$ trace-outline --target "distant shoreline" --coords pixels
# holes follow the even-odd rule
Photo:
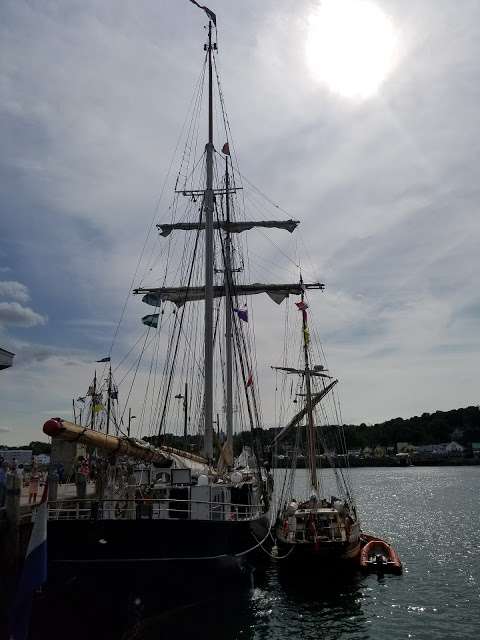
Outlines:
[[[402,468],[426,466],[480,466],[480,458],[439,458],[412,458],[411,464],[406,464],[403,460],[400,462],[394,457],[385,457],[383,458],[368,458],[362,459],[354,458],[350,458],[349,463],[349,468],[381,467],[398,468]],[[290,468],[291,462],[288,460],[276,460],[272,468],[281,469]],[[306,469],[305,461],[301,460],[297,462],[296,468]],[[338,465],[341,469],[347,466],[338,461]]]

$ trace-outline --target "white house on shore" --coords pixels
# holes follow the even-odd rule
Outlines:
[[[414,448],[417,455],[431,455],[438,456],[459,455],[463,455],[464,451],[464,447],[458,443],[454,441],[448,443],[443,443],[427,445],[420,445]]]

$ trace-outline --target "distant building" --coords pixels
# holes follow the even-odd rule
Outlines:
[[[472,452],[474,457],[480,457],[480,442],[472,442],[471,446],[472,448]]]
[[[444,445],[432,444],[428,445],[419,445],[415,447],[415,451],[417,455],[429,456],[436,455],[445,455],[446,453]]]
[[[4,459],[4,463],[11,464],[15,458],[17,466],[21,464],[24,465],[30,465],[32,462],[32,450],[26,450],[22,449],[18,450],[12,449],[7,449],[3,450],[0,450],[0,456]]]
[[[5,349],[1,348],[0,349],[0,370],[2,370],[11,367],[13,362],[13,358],[15,357],[15,354]]]
[[[396,446],[397,453],[413,453],[414,449],[415,449],[410,443],[406,442],[398,442],[397,441]]]
[[[446,448],[447,454],[463,454],[464,450],[464,447],[458,443],[454,441],[453,441],[446,445]]]
[[[431,456],[438,456],[459,455],[463,455],[464,451],[464,447],[456,442],[452,442],[448,443],[442,443],[426,445],[420,445],[415,448],[416,455]]]

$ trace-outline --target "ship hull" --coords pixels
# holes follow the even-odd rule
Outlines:
[[[278,556],[288,561],[289,565],[293,564],[302,565],[314,563],[319,563],[325,566],[329,565],[333,566],[341,563],[346,565],[351,564],[358,565],[358,561],[361,550],[360,540],[346,543],[342,542],[316,543],[290,543],[277,539],[279,551]]]
[[[52,569],[79,567],[89,568],[129,566],[144,569],[170,572],[184,568],[189,572],[197,569],[202,573],[209,567],[233,572],[241,570],[259,540],[267,535],[269,528],[269,517],[265,514],[257,519],[248,521],[221,521],[165,520],[105,520],[101,521],[85,520],[49,520],[48,525],[48,561]]]

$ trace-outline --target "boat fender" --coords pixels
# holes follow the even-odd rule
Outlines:
[[[208,486],[208,476],[204,474],[200,474],[197,481],[197,486]]]
[[[231,473],[230,478],[232,483],[236,485],[240,484],[241,483],[243,479],[243,475],[239,471],[235,471]]]
[[[294,515],[298,508],[298,503],[295,501],[291,501],[286,510],[286,514],[287,516],[291,516]]]

